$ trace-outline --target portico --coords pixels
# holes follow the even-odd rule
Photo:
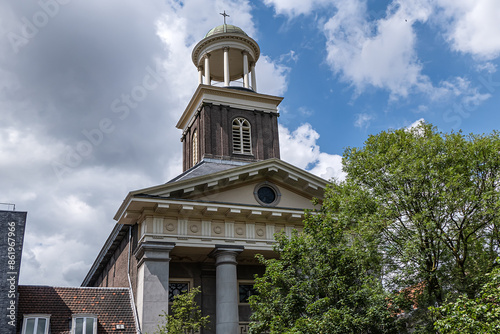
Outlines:
[[[139,322],[144,332],[151,333],[155,331],[159,323],[159,315],[168,312],[170,297],[170,252],[175,249],[175,244],[171,242],[164,242],[146,241],[141,243],[136,252],[137,264],[137,284],[136,300]],[[244,247],[235,245],[215,245],[215,248],[207,256],[215,260],[216,277],[215,291],[216,299],[215,325],[217,334],[237,333],[240,321],[238,309],[239,299],[238,292],[237,263],[237,256],[243,251]],[[186,254],[182,251],[177,254]]]

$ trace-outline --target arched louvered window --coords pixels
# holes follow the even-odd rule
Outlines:
[[[197,131],[195,130],[192,137],[192,164],[193,166],[197,164],[198,162],[198,140]]]
[[[245,118],[239,117],[233,120],[232,127],[233,151],[233,153],[246,154],[252,154],[251,141],[251,127],[249,122]]]

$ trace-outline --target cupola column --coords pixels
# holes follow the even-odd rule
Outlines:
[[[229,86],[230,84],[229,62],[229,47],[224,47],[224,86]]]
[[[255,62],[252,62],[251,67],[252,86],[253,91],[257,92],[256,76],[255,67]]]
[[[249,77],[248,64],[248,55],[247,51],[242,51],[243,57],[243,76],[244,86],[245,88],[249,88],[249,80],[248,75]]]
[[[202,84],[203,82],[203,67],[199,66],[198,68],[199,80],[199,84]]]
[[[205,84],[207,85],[211,85],[210,67],[210,60],[209,62],[210,55],[208,52],[205,56],[204,60],[205,66]]]

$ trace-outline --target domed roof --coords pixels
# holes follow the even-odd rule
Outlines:
[[[213,35],[224,33],[228,33],[241,34],[245,36],[248,36],[242,29],[236,26],[227,24],[223,24],[213,28],[205,35],[205,38],[209,37]]]

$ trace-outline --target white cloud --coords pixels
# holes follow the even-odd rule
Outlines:
[[[341,180],[345,179],[346,174],[342,170],[342,157],[338,155],[334,155],[322,152],[316,142],[319,138],[319,134],[314,130],[310,124],[306,123],[291,132],[287,127],[279,125],[280,146],[281,156],[282,159],[298,167],[309,170],[311,173],[328,180],[332,178]]]
[[[303,106],[302,106],[298,108],[299,113],[303,116],[305,117],[309,117],[313,115],[315,111],[307,107]]]
[[[366,20],[367,16],[365,3],[361,1],[352,1],[346,2],[340,1],[335,3],[338,10],[336,14],[327,21],[324,26],[327,43],[327,61],[334,72],[339,74],[343,80],[348,81],[357,89],[358,93],[363,91],[366,86],[372,86],[389,91],[393,100],[399,97],[406,97],[412,90],[423,91],[429,90],[431,85],[428,77],[421,74],[422,66],[419,62],[415,49],[416,35],[413,26],[415,22],[425,22],[431,12],[429,6],[425,1],[415,2],[406,2],[400,1],[388,8],[386,17],[370,22]]]
[[[426,105],[419,105],[415,111],[414,109],[414,112],[419,113],[426,113],[429,109],[430,108]]]
[[[475,86],[467,79],[463,77],[456,77],[440,82],[430,93],[430,97],[432,100],[451,101],[455,103],[460,103],[465,106],[474,108],[492,96],[488,93],[482,93],[479,87]]]
[[[290,17],[295,17],[301,15],[306,15],[310,13],[315,9],[327,5],[331,1],[325,0],[264,0],[264,3],[268,6],[274,6],[276,14],[286,15]]]
[[[421,118],[417,120],[405,128],[409,129],[413,129],[425,123],[425,119],[423,118]]]
[[[256,66],[257,90],[260,93],[281,96],[286,92],[288,85],[288,78],[291,68],[279,63],[272,60],[267,56],[261,55],[258,62]]]
[[[356,119],[353,126],[361,128],[365,128],[365,129],[369,127],[371,120],[373,120],[373,116],[365,113],[361,113],[356,115]]]
[[[281,55],[279,59],[281,63],[282,62],[290,62],[297,63],[297,62],[299,59],[299,57],[294,50],[290,50],[288,53],[284,54]]]
[[[33,245],[23,250],[23,256],[21,272],[21,284],[48,284],[58,286],[79,286],[88,268],[91,263],[80,261],[82,254],[89,254],[96,255],[95,244],[88,242],[88,239],[80,238],[68,238],[64,233],[55,233],[42,239],[37,235],[28,232],[25,237],[25,245]],[[28,217],[27,229],[31,228]],[[72,267],[73,273],[68,272]]]
[[[312,173],[325,179],[329,180],[333,179],[338,180],[345,180],[346,174],[342,169],[342,157],[339,155],[335,155],[324,153],[320,153],[318,157],[317,161],[314,167],[309,171]]]
[[[485,71],[488,73],[495,73],[497,69],[497,65],[490,62],[485,62],[483,63],[479,63],[476,67],[477,70],[480,71]]]
[[[454,50],[471,54],[483,59],[494,59],[500,55],[500,2],[496,0],[438,0],[446,19],[441,21],[443,27],[447,32],[447,37]]]
[[[282,159],[296,166],[304,169],[312,163],[316,161],[320,153],[319,146],[315,144],[319,138],[319,134],[313,129],[310,124],[306,123],[297,128],[292,132],[284,126],[279,125],[280,149]]]

